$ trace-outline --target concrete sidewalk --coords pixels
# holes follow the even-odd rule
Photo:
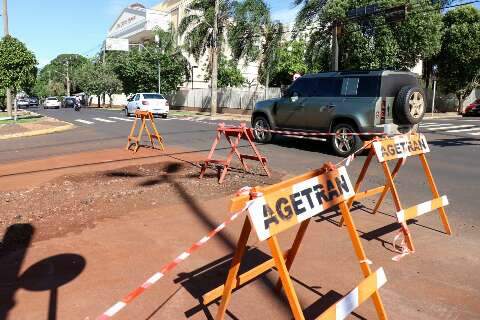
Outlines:
[[[63,236],[42,241],[34,241],[33,245],[0,255],[0,314],[6,318],[22,320],[51,318],[62,319],[87,319],[92,320],[156,272],[164,265],[229,217],[227,210],[230,197],[213,197],[208,200],[201,200],[183,191],[172,179],[164,185],[177,191],[177,204],[152,206],[149,210],[133,210],[127,215],[98,220],[92,225]],[[450,216],[455,235],[449,237],[441,232],[441,224],[436,212],[423,216],[409,227],[418,251],[396,263],[390,259],[397,253],[392,251],[392,239],[398,226],[392,216],[393,208],[391,201],[385,203],[383,211],[374,216],[368,213],[373,206],[372,201],[364,201],[353,213],[367,256],[373,262],[372,269],[384,267],[388,281],[380,293],[390,319],[428,320],[449,319],[478,319],[480,315],[480,275],[478,271],[480,252],[477,239],[478,230],[469,225],[463,225],[455,213]],[[119,314],[115,319],[212,319],[219,305],[202,306],[199,301],[201,295],[224,281],[226,268],[242,227],[243,216],[214,239],[167,275]],[[336,224],[340,218],[336,212],[327,212],[313,218],[291,272],[295,288],[308,319],[312,319],[359,283],[362,277],[346,228],[339,228]],[[133,163],[173,161],[166,157],[149,157],[161,154],[147,150],[135,156],[120,151],[106,150],[102,152],[77,154],[1,166],[0,185],[4,192],[11,187],[29,189],[52,178],[70,174],[123,167]],[[285,298],[273,290],[277,277],[276,271],[271,270],[268,275],[241,288],[232,296],[228,318],[237,319],[288,319],[292,318]],[[250,240],[251,247],[246,260],[251,267],[269,257],[269,247],[253,235]],[[354,312],[365,319],[377,319],[373,305],[369,300]],[[292,240],[296,227],[279,236],[282,248],[286,249]],[[177,159],[187,161],[194,160],[187,150],[169,150]],[[21,174],[22,170],[38,171]],[[202,182],[198,180],[198,187],[202,189]],[[97,192],[94,185],[91,193]]]

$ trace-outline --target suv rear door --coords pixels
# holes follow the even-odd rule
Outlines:
[[[304,128],[306,123],[305,120],[305,115],[303,103],[308,95],[309,78],[299,78],[291,85],[287,91],[287,94],[278,101],[275,107],[274,112],[276,125],[279,127],[288,128]]]
[[[365,129],[370,128],[374,126],[376,116],[380,117],[380,114],[376,115],[376,107],[379,102],[380,86],[380,76],[357,76],[353,75],[351,76],[345,76],[342,81],[340,96],[342,97],[342,101],[336,109],[336,115],[340,117],[344,116],[349,118],[356,119],[359,126]]]

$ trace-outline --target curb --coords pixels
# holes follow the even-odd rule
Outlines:
[[[0,135],[0,140],[4,140],[23,137],[28,137],[32,136],[43,135],[60,132],[66,131],[74,128],[76,126],[68,122],[68,124],[63,126],[47,129],[36,130],[25,132],[13,134]]]

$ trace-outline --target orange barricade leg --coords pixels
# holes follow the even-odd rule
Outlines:
[[[204,175],[206,170],[210,164],[216,164],[222,167],[218,169],[219,183],[223,183],[230,167],[231,162],[233,159],[233,155],[236,155],[240,162],[245,172],[249,172],[249,168],[245,160],[251,160],[258,161],[269,177],[272,176],[267,166],[267,161],[266,157],[262,156],[256,147],[253,141],[253,136],[250,129],[249,129],[243,124],[238,127],[227,127],[223,124],[218,124],[217,133],[207,158],[201,165],[200,180]],[[225,160],[213,159],[213,155],[219,142],[224,135],[230,147],[230,150]],[[255,155],[241,154],[238,148],[241,141],[242,140],[247,140]]]
[[[419,156],[423,167],[430,187],[433,195],[435,198],[439,198],[440,196],[432,174],[424,153]],[[438,208],[438,211],[443,225],[446,233],[450,235],[452,234],[451,228],[444,208],[443,206]]]
[[[140,147],[143,136],[143,131],[146,131],[152,148],[156,148],[155,147],[153,139],[156,139],[158,142],[160,147],[159,149],[163,151],[164,149],[163,138],[159,133],[155,125],[153,114],[149,112],[141,111],[137,111],[135,114],[135,120],[130,131],[130,135],[129,135],[126,149],[129,151],[133,144],[134,147],[133,152],[137,152]],[[139,132],[137,136],[135,136],[135,132],[138,122],[140,122],[140,127]],[[149,123],[154,134],[150,130],[148,127],[148,123]]]

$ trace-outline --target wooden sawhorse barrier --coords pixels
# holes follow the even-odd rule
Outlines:
[[[440,196],[439,192],[427,161],[425,154],[430,152],[425,136],[421,134],[408,134],[382,139],[376,139],[371,143],[369,153],[366,159],[355,186],[355,196],[348,201],[348,207],[350,208],[354,202],[377,194],[381,194],[373,210],[373,215],[377,212],[389,191],[392,196],[396,211],[397,220],[401,226],[401,230],[404,236],[406,245],[411,252],[415,251],[412,239],[407,224],[407,220],[411,219],[437,209],[446,233],[450,236],[452,233],[444,207],[449,204],[446,196]],[[407,158],[413,156],[418,156],[420,160],[434,199],[404,210],[400,201],[400,198],[394,180]],[[383,169],[384,175],[386,180],[386,184],[375,188],[360,192],[361,185],[365,178],[368,169],[374,156],[376,156]],[[392,172],[387,162],[398,159]],[[339,225],[343,225],[344,220],[343,217]]]
[[[150,112],[137,110],[135,113],[135,120],[132,126],[128,140],[126,149],[130,150],[133,145],[134,147],[133,151],[137,152],[141,145],[144,129],[147,133],[147,137],[149,138],[152,148],[155,148],[154,140],[157,140],[159,145],[159,150],[163,151],[164,149],[163,138],[159,133],[155,125],[154,118],[153,114]],[[136,129],[138,120],[141,124],[137,137],[135,134]],[[150,130],[148,124],[150,124]]]
[[[267,158],[261,155],[255,144],[252,130],[246,127],[245,123],[243,123],[238,127],[226,127],[224,123],[220,123],[217,128],[217,133],[207,158],[201,165],[200,179],[202,179],[209,165],[212,164],[220,165],[222,168],[218,171],[219,179],[219,184],[223,183],[230,166],[234,154],[238,157],[245,171],[249,171],[247,164],[244,160],[252,160],[260,162],[261,166],[269,177],[272,176],[267,165]],[[231,148],[225,160],[212,159],[217,146],[221,139],[224,135]],[[238,147],[242,140],[247,141],[254,153],[254,155],[243,154],[239,152]]]
[[[382,269],[373,274],[370,268],[370,262],[366,256],[357,232],[346,201],[354,195],[353,188],[344,167],[337,169],[332,164],[327,164],[322,168],[268,187],[255,189],[256,193],[260,192],[262,196],[253,199],[248,196],[240,196],[233,199],[230,211],[237,212],[247,205],[249,214],[244,223],[236,248],[225,284],[212,290],[203,296],[203,303],[207,305],[221,297],[221,303],[215,319],[224,319],[225,314],[234,289],[236,289],[273,268],[278,270],[280,279],[277,285],[279,289],[283,287],[295,320],[304,319],[304,315],[302,311],[289,273],[312,216],[338,205],[347,224],[348,232],[365,279],[360,285],[362,295],[357,292],[356,303],[345,302],[341,301],[323,314],[317,319],[343,319],[362,302],[372,297],[379,319],[388,319],[378,289],[385,283],[386,279]],[[253,226],[260,241],[267,240],[273,258],[238,276],[240,264],[246,250],[248,239],[252,231]],[[276,235],[298,224],[300,226],[291,248],[282,254]],[[345,299],[353,299],[348,295]]]

